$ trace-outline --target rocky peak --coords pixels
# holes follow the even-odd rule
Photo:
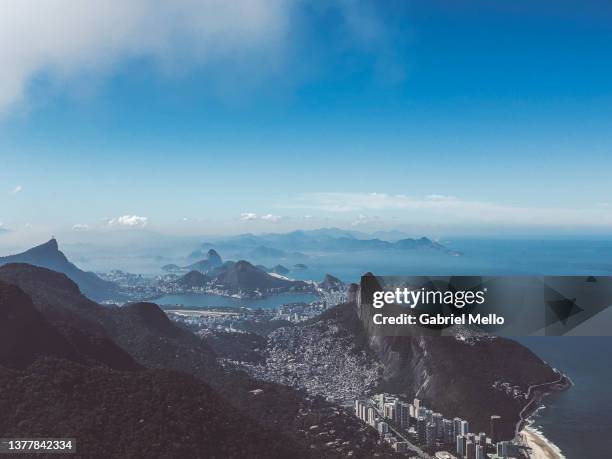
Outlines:
[[[215,263],[219,265],[222,264],[222,259],[221,257],[216,250],[212,249],[210,249],[207,253],[207,259],[211,262]]]

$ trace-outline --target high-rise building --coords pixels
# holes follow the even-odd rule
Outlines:
[[[417,413],[419,412],[420,404],[420,400],[418,398],[414,398],[413,403],[414,408]]]
[[[507,457],[508,455],[508,442],[504,441],[500,442],[497,442],[496,447],[497,451],[497,455],[501,457]]]
[[[461,425],[462,421],[460,418],[456,417],[453,420],[453,435],[455,439],[458,435],[462,435],[461,430]]]
[[[426,427],[427,423],[426,418],[420,416],[417,420],[417,437],[420,444],[425,444],[426,442]]]
[[[365,422],[366,420],[367,422],[367,407],[365,401],[361,400],[356,400],[355,403],[355,415],[359,418]]]
[[[485,459],[485,447],[482,445],[478,444],[477,446],[476,444],[476,450],[475,459]]]
[[[456,440],[456,451],[459,457],[463,458],[465,455],[465,448],[466,440],[465,436],[461,435],[457,435]]]
[[[382,421],[378,423],[377,428],[380,435],[383,435],[387,433],[388,431],[388,425],[386,422]]]
[[[486,435],[484,432],[480,432],[478,436],[478,443],[482,445],[486,448]]]
[[[469,440],[467,442],[466,440],[465,455],[466,459],[475,459],[475,445],[473,441]]]
[[[407,442],[401,441],[397,441],[393,446],[396,452],[401,453],[405,453],[409,451]]]
[[[374,425],[375,424],[376,412],[374,408],[372,407],[368,407],[367,412],[367,421],[370,425]]]
[[[444,431],[443,428],[443,417],[441,413],[433,413],[432,417],[432,421],[436,426],[436,437],[442,440]]]
[[[435,446],[436,442],[437,432],[437,427],[435,423],[433,422],[429,422],[426,426],[426,441],[427,447],[431,449]]]
[[[464,420],[462,420],[461,423],[461,435],[467,435],[469,431],[469,425],[468,421]]]
[[[453,423],[451,420],[447,419],[443,419],[443,440],[445,444],[452,444],[455,438],[454,436],[453,427]]]
[[[401,428],[407,430],[409,426],[410,415],[409,410],[409,405],[403,402],[399,402],[397,409],[398,422]]]
[[[395,399],[392,403],[393,409],[393,415],[392,419],[397,423],[399,424],[400,420],[400,406],[401,402],[399,400]]]
[[[500,427],[501,421],[501,417],[497,415],[492,415],[490,419],[490,435],[492,443],[494,444],[500,441],[499,434]]]
[[[415,410],[415,408],[413,404],[409,404],[408,406],[409,412],[409,416],[412,418],[416,418],[417,416]]]
[[[384,405],[383,412],[384,417],[388,419],[393,420],[394,418],[394,413],[395,409],[393,404],[388,402],[387,401]]]

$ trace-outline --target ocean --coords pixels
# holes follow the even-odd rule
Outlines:
[[[612,337],[525,337],[516,339],[529,348],[540,357],[565,373],[572,379],[574,386],[567,391],[547,397],[544,401],[544,407],[534,417],[534,427],[541,431],[547,438],[560,448],[565,457],[569,459],[591,459],[612,457],[612,391],[610,387],[612,380]]]
[[[360,276],[368,271],[379,275],[612,275],[612,240],[585,240],[517,239],[507,240],[485,239],[458,239],[439,241],[449,248],[460,252],[464,255],[456,257],[433,251],[399,251],[365,252],[334,254],[320,254],[304,262],[309,266],[307,270],[292,272],[290,276],[305,280],[321,280],[327,272],[347,282],[359,282]]]

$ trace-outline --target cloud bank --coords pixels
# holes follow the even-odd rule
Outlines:
[[[240,215],[240,220],[245,221],[258,221],[272,222],[274,223],[280,221],[282,217],[278,215],[268,214],[262,215],[258,215],[255,213],[249,212],[245,212]]]
[[[192,62],[204,62],[217,56],[232,57],[277,44],[284,33],[288,17],[288,2],[280,0],[176,0],[165,2],[154,0],[78,0],[7,0],[2,2],[0,23],[0,113],[22,101],[30,86],[40,77],[49,78],[53,81],[63,81],[87,74],[111,71],[118,61],[126,57],[151,58],[162,63],[179,58]]]
[[[412,197],[401,194],[373,193],[337,193],[306,193],[299,196],[291,207],[338,213],[359,212],[356,223],[360,224],[371,221],[372,217],[367,218],[362,214],[377,212],[382,220],[391,218],[406,223],[442,223],[446,225],[460,224],[477,226],[488,225],[500,225],[519,226],[527,228],[537,226],[576,227],[612,227],[612,207],[598,206],[576,208],[552,207],[531,207],[482,201],[463,200],[453,196],[433,194],[424,198]]]

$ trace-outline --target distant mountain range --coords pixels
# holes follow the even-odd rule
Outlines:
[[[289,258],[294,260],[301,259],[305,259],[309,257],[301,252],[294,251],[290,252],[276,248],[269,247],[261,245],[249,251],[246,255],[247,258],[252,259],[284,259]]]
[[[386,250],[428,250],[455,256],[460,255],[460,253],[449,248],[426,237],[422,237],[417,239],[405,238],[390,240],[369,237],[362,233],[330,228],[310,231],[300,230],[282,234],[273,233],[260,235],[246,234],[235,236],[217,241],[214,246],[220,249],[240,252],[241,256],[257,258],[295,258],[309,252],[381,251]],[[209,246],[212,244],[207,242],[204,246]]]
[[[260,269],[269,273],[273,273],[285,276],[290,273],[290,269],[280,264],[278,264],[273,267],[269,268],[263,265],[256,265],[256,267]],[[297,268],[295,269],[299,269],[301,268]]]
[[[56,239],[52,238],[47,242],[21,253],[4,257],[0,257],[0,266],[11,263],[25,263],[50,269],[64,274],[76,283],[84,294],[90,298],[97,301],[110,300],[115,300],[121,297],[115,284],[104,280],[99,277],[94,273],[84,271],[80,269],[68,260],[64,253],[59,250],[58,244]]]
[[[310,291],[314,287],[306,282],[293,280],[272,274],[261,267],[257,267],[244,260],[235,262],[228,261],[217,267],[204,273],[198,270],[192,270],[177,280],[177,284],[189,288],[201,288],[206,286],[230,295],[235,294],[248,297],[264,296],[291,291]],[[278,266],[278,270],[284,267]]]

